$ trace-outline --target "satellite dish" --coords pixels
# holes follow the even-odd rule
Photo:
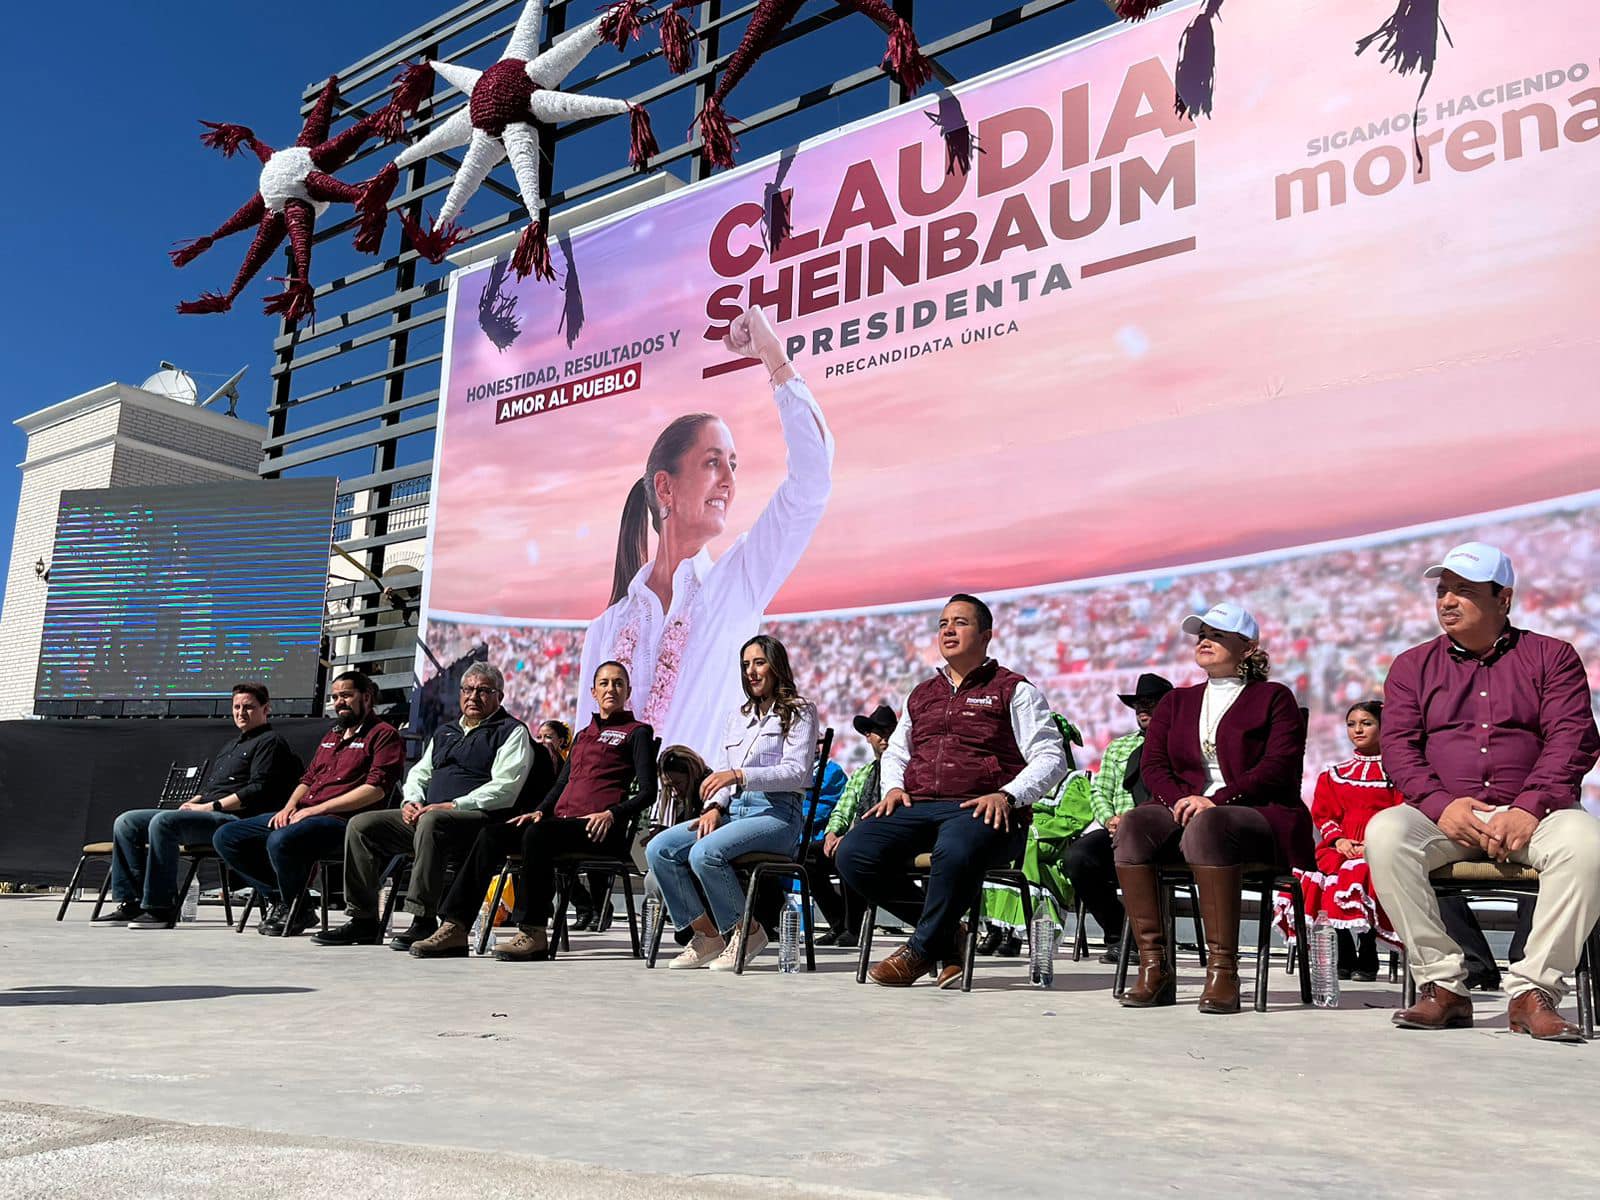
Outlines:
[[[197,384],[191,375],[180,369],[164,365],[162,369],[149,377],[140,385],[141,389],[191,405],[196,404],[199,398]]]

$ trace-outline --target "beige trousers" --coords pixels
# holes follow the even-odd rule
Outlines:
[[[1510,966],[1509,994],[1515,996],[1538,986],[1560,1001],[1566,990],[1565,978],[1575,973],[1586,940],[1600,918],[1600,821],[1578,807],[1552,813],[1540,821],[1526,849],[1510,855],[1511,861],[1540,871],[1539,890],[1524,958]],[[1429,982],[1464,995],[1466,971],[1462,950],[1445,932],[1436,896],[1427,879],[1430,872],[1453,862],[1486,859],[1482,850],[1458,845],[1412,804],[1403,804],[1374,815],[1365,833],[1365,854],[1377,896],[1407,948],[1410,972],[1419,986]]]

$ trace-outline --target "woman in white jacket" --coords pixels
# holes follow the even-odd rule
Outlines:
[[[802,556],[830,498],[834,441],[817,403],[787,359],[782,342],[758,307],[733,320],[725,344],[733,354],[760,359],[768,370],[787,448],[787,475],[749,530],[714,563],[706,545],[723,533],[735,500],[737,458],[730,429],[713,413],[694,413],[677,418],[658,436],[639,479],[631,487],[622,514],[611,604],[586,630],[579,678],[588,678],[604,660],[622,661],[633,681],[639,719],[652,725],[664,745],[685,744],[710,761],[715,755],[722,716],[740,700],[735,650],[758,631],[766,606]],[[590,720],[592,700],[579,696],[578,726]],[[649,529],[657,531],[655,555],[650,558]]]
[[[740,653],[742,687],[747,700],[728,716],[709,774],[701,788],[702,810],[699,817],[661,831],[649,844],[645,854],[676,928],[694,932],[689,945],[669,966],[734,970],[741,954],[746,964],[766,946],[768,936],[756,920],[740,930],[745,894],[732,862],[748,852],[795,854],[804,833],[805,794],[812,785],[816,767],[818,720],[815,708],[797,693],[784,645],[768,635],[757,635],[746,642]]]

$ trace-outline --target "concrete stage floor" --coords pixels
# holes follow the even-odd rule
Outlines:
[[[1269,1013],[1204,1018],[1193,1008],[1199,974],[1190,960],[1177,1009],[1124,1011],[1109,996],[1111,967],[1060,960],[1054,991],[1030,989],[1021,959],[981,959],[975,992],[891,991],[853,982],[854,952],[822,950],[818,975],[779,976],[771,950],[749,976],[650,971],[626,956],[626,928],[573,938],[575,953],[554,963],[421,962],[383,948],[335,949],[226,931],[218,908],[170,933],[90,927],[81,904],[58,926],[52,897],[1,896],[0,914],[0,1197],[202,1197],[679,1196],[1485,1196],[1598,1194],[1600,1171],[1585,1121],[1600,1064],[1600,1046],[1542,1046],[1506,1032],[1503,995],[1480,999],[1477,1029],[1429,1035],[1390,1028],[1397,985],[1348,985],[1338,1011],[1303,1010],[1278,960]]]

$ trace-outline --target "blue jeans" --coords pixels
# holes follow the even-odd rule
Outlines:
[[[290,903],[306,888],[314,865],[319,859],[342,860],[347,822],[335,816],[316,815],[278,829],[270,829],[271,813],[236,821],[217,831],[213,838],[214,848],[229,868],[247,880],[270,902]]]
[[[177,809],[139,809],[122,813],[114,823],[111,895],[118,903],[138,903],[148,912],[172,909],[178,902],[180,844],[211,844],[215,831],[240,819],[231,813]]]
[[[703,839],[696,837],[694,820],[664,830],[647,845],[646,856],[676,927],[685,928],[708,911],[720,932],[734,930],[742,917],[746,893],[730,863],[742,855],[755,852],[794,854],[804,829],[804,798],[798,793],[749,793],[732,798],[727,821]]]

